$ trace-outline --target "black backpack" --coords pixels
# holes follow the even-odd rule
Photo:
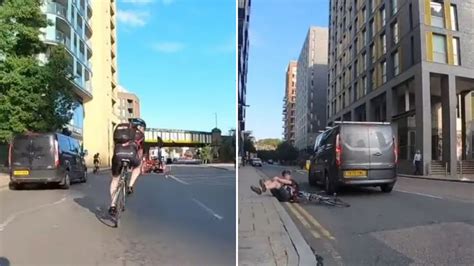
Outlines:
[[[136,140],[135,139],[136,130],[128,123],[121,123],[123,124],[118,124],[114,131],[113,136],[114,142],[123,144],[132,141]]]

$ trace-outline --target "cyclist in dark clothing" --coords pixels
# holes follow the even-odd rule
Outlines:
[[[127,194],[133,193],[133,187],[138,177],[141,173],[143,158],[143,146],[145,137],[144,132],[146,128],[146,124],[144,120],[139,118],[133,118],[129,119],[130,125],[135,131],[135,139],[131,143],[121,144],[127,146],[131,145],[135,146],[136,150],[136,158],[132,158],[130,161],[130,165],[132,168],[130,180],[127,190]],[[114,150],[114,154],[112,158],[112,179],[110,187],[110,192],[112,200],[113,201],[114,194],[117,188],[119,180],[119,176],[121,172],[122,164],[120,156],[118,156]],[[116,207],[113,202],[109,208],[109,212],[112,216],[117,212]]]
[[[273,178],[268,180],[260,179],[260,186],[251,186],[251,190],[260,195],[268,190],[269,190],[271,194],[279,200],[279,201],[284,202],[292,200],[294,197],[297,186],[297,183],[292,179],[291,175],[291,171],[285,170],[281,172],[281,177],[277,177],[277,176]]]

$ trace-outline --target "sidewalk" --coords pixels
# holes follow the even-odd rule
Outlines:
[[[10,181],[9,175],[7,173],[1,172],[0,173],[0,189],[7,187],[8,187],[8,185]]]
[[[261,176],[251,167],[239,167],[239,222],[238,226],[239,234],[239,265],[316,265],[316,260],[312,251],[293,222],[288,214],[277,200],[268,194],[260,196],[252,192],[249,187],[253,184],[257,184]]]
[[[437,175],[424,176],[414,175],[398,174],[399,177],[403,177],[410,178],[418,179],[435,180],[440,181],[457,182],[470,183],[474,183],[474,176],[472,175],[463,175],[462,179],[458,176],[455,178],[449,177],[451,176]]]
[[[233,171],[231,170],[235,170],[235,168],[234,164],[230,163],[220,163],[218,164],[206,164],[206,166],[207,166],[219,169]]]

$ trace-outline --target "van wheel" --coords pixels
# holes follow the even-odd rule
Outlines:
[[[335,193],[336,191],[336,187],[334,183],[329,177],[328,173],[326,171],[325,176],[325,190],[328,195],[331,195]]]
[[[81,180],[82,183],[86,183],[87,182],[88,174],[87,169],[85,169],[83,174],[83,178]]]
[[[311,187],[312,186],[317,186],[316,178],[315,178],[314,174],[311,174],[311,169],[309,169],[308,174],[308,181]]]
[[[386,193],[390,193],[393,189],[394,185],[394,183],[390,183],[392,184],[384,184],[380,186],[382,191],[382,192]]]
[[[64,176],[62,181],[61,181],[59,185],[61,187],[59,188],[65,189],[69,189],[70,187],[70,183],[71,185],[70,179],[69,172],[66,172]]]

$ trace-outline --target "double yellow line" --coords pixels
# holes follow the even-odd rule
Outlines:
[[[327,230],[311,215],[303,208],[297,203],[292,203],[284,202],[288,208],[301,223],[313,236],[313,237],[317,239],[321,239],[321,236],[334,241],[335,239],[328,230]]]

